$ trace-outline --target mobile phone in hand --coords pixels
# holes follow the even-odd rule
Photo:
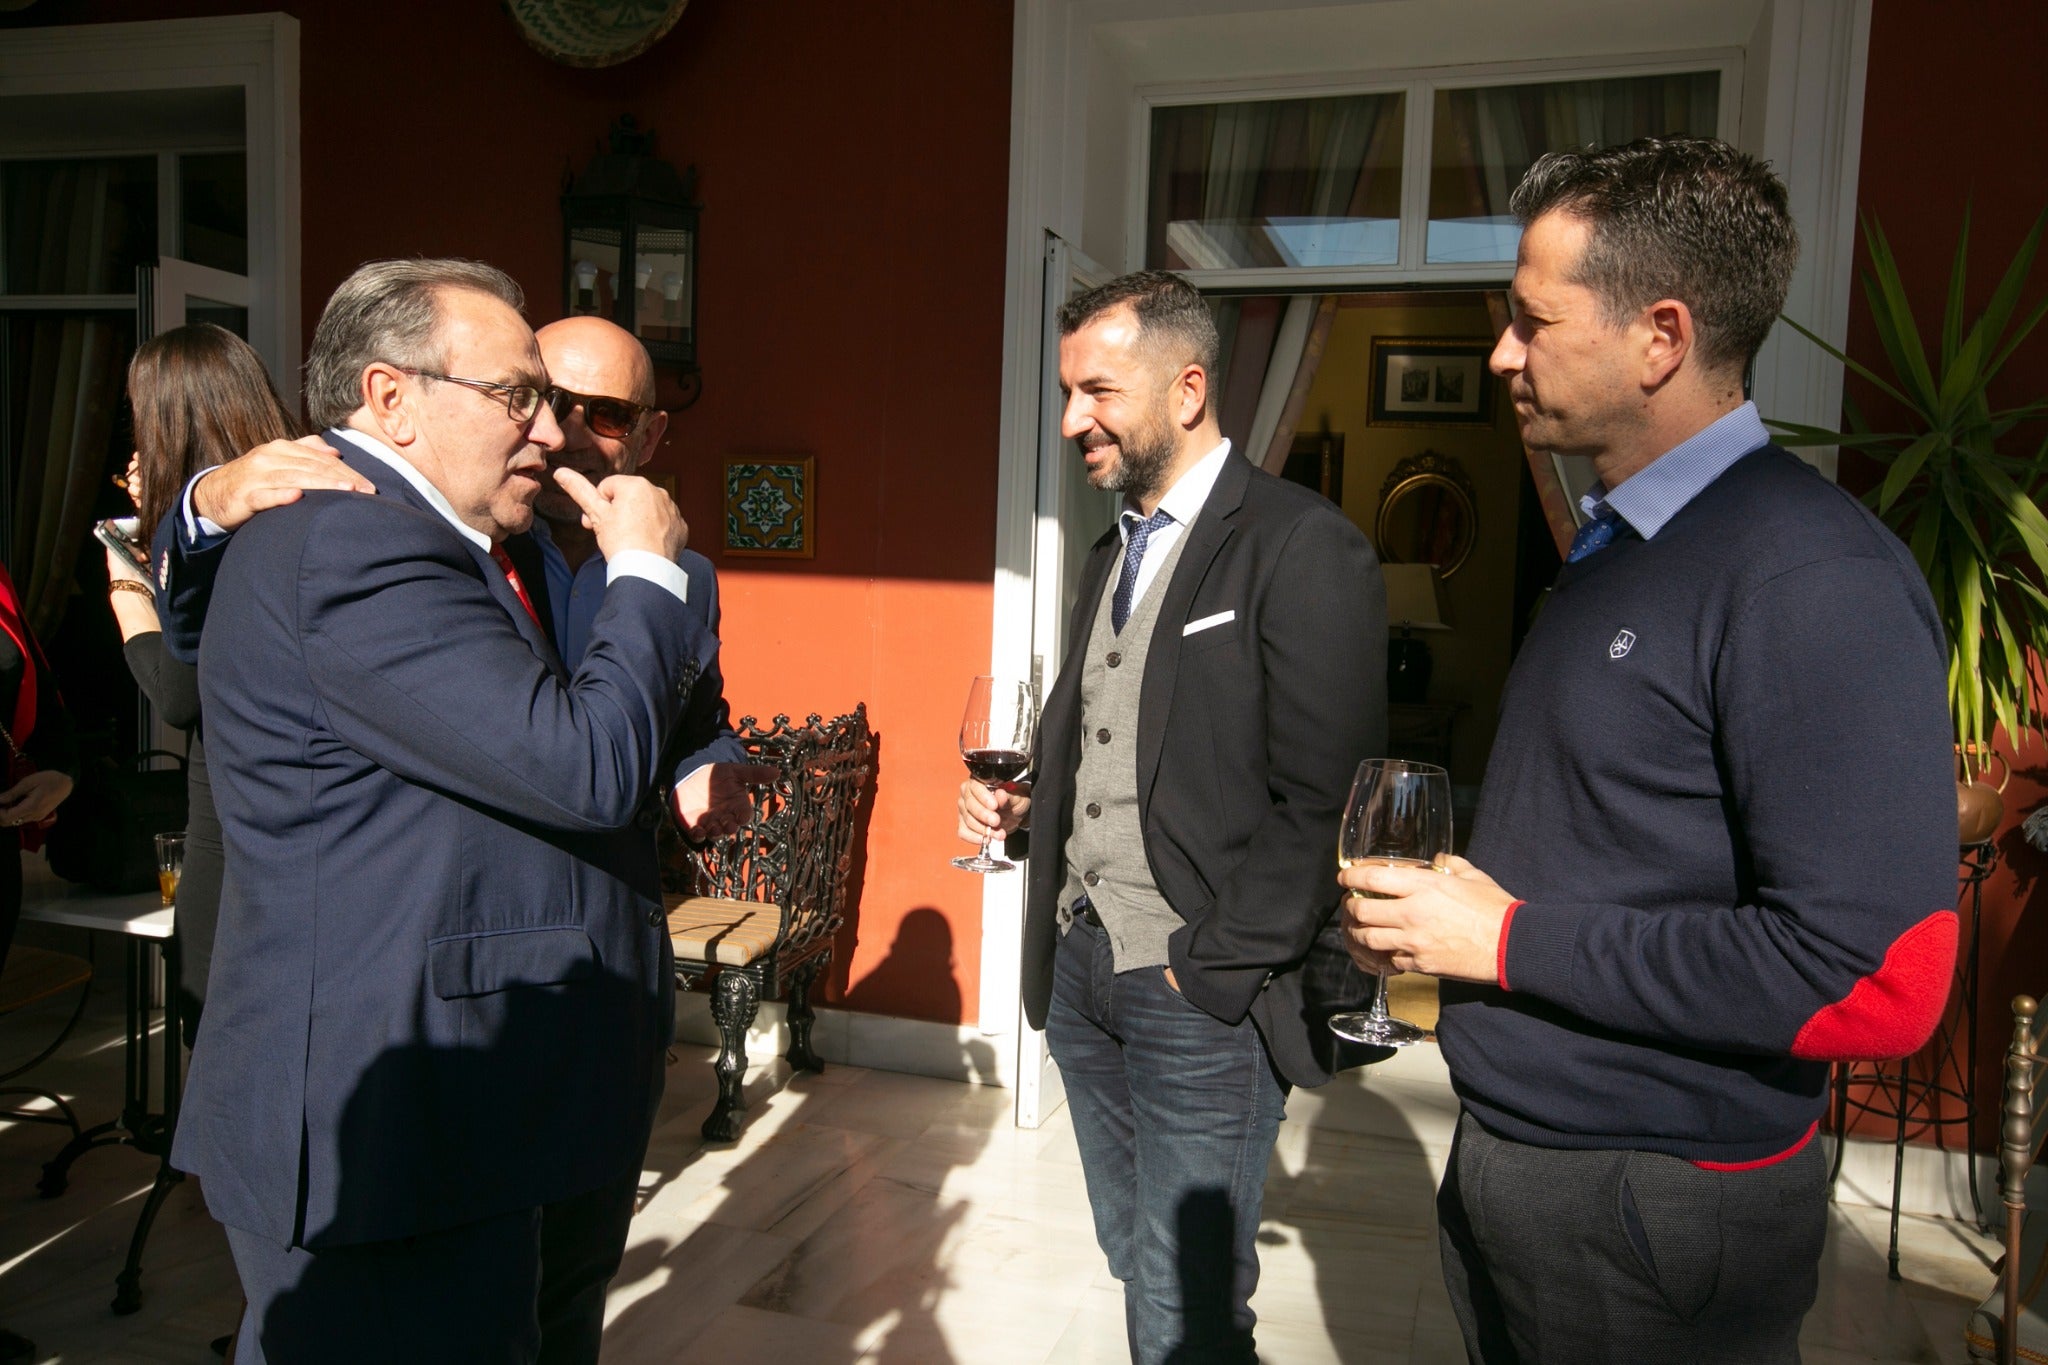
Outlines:
[[[124,555],[139,567],[146,568],[150,551],[139,541],[139,519],[132,517],[100,520],[94,524],[94,535],[106,548]]]

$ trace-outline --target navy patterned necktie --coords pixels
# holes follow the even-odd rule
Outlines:
[[[1613,542],[1621,526],[1618,513],[1610,507],[1603,509],[1601,514],[1580,527],[1572,540],[1565,562],[1576,563],[1590,557]]]
[[[1121,573],[1112,601],[1112,622],[1114,631],[1120,634],[1131,614],[1139,572],[1150,535],[1175,520],[1162,508],[1147,518],[1140,518],[1136,512],[1126,511],[1121,514],[1126,527],[1125,555]]]

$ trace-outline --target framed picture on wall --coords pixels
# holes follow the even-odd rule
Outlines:
[[[1375,337],[1372,343],[1369,424],[1377,426],[1416,427],[1455,425],[1489,427],[1494,420],[1493,377],[1486,364],[1494,344],[1481,338],[1403,338]]]

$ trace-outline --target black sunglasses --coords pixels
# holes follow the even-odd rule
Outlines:
[[[614,397],[587,395],[555,387],[548,391],[547,400],[557,423],[565,422],[576,407],[580,406],[584,409],[586,426],[596,435],[610,439],[623,439],[631,435],[644,415],[651,410],[649,406]]]

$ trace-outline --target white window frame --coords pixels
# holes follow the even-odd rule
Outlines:
[[[240,86],[242,90],[249,222],[250,342],[264,360],[289,408],[299,406],[301,351],[299,25],[290,15],[272,13],[228,17],[14,29],[0,46],[0,97]],[[167,236],[158,243],[163,255],[175,254]]]
[[[1130,269],[1143,268],[1151,186],[1150,139],[1154,110],[1165,107],[1386,94],[1405,95],[1399,259],[1392,264],[1333,267],[1273,267],[1180,271],[1203,292],[1281,292],[1293,290],[1371,290],[1395,284],[1499,284],[1512,273],[1513,261],[1442,264],[1426,263],[1430,162],[1437,90],[1617,79],[1714,71],[1719,75],[1716,136],[1737,143],[1742,106],[1743,53],[1738,49],[1706,49],[1678,54],[1652,54],[1590,63],[1553,60],[1367,72],[1334,79],[1324,76],[1143,86],[1133,91],[1129,116],[1130,165],[1141,169],[1129,178],[1124,251]]]

